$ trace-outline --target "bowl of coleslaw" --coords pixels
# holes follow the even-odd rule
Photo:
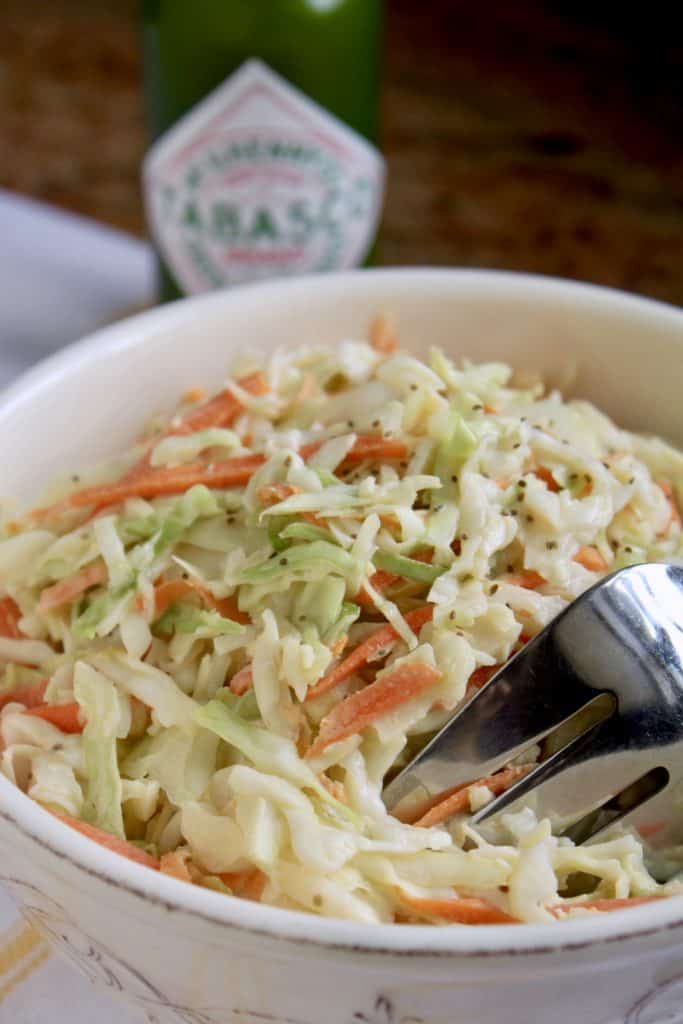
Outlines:
[[[523,275],[410,269],[360,272],[265,284],[176,303],[109,328],[47,360],[6,391],[0,405],[2,436],[0,579],[0,877],[34,922],[95,981],[125,995],[157,1021],[424,1024],[465,1020],[522,1022],[552,1012],[557,1021],[676,1021],[683,925],[680,847],[653,854],[641,837],[618,825],[579,848],[526,808],[503,816],[495,842],[472,829],[468,816],[526,772],[541,753],[531,748],[495,775],[391,815],[382,802],[382,786],[489,676],[588,586],[625,564],[683,558],[683,424],[679,394],[683,312],[606,289]]]

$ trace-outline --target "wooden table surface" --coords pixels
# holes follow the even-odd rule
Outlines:
[[[440,264],[533,270],[614,285],[683,304],[683,124],[681,120],[680,71],[683,45],[663,4],[629,17],[623,7],[555,2],[494,0],[486,5],[444,0],[388,0],[383,147],[389,162],[389,189],[382,234],[382,262],[389,264]],[[139,187],[139,167],[145,144],[135,0],[4,0],[0,41],[0,185],[67,207],[137,234],[145,234]]]

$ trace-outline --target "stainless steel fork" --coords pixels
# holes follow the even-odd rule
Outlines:
[[[618,819],[638,830],[651,846],[663,848],[683,842],[683,567],[659,563],[629,567],[609,576],[575,601],[508,663],[452,719],[384,791],[385,804],[394,810],[495,772],[535,744],[541,745],[540,763],[471,818],[477,826],[519,801],[532,805],[540,816],[551,818],[555,830],[582,842]]]

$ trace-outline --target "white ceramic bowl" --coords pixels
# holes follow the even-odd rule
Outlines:
[[[553,1024],[648,1024],[683,1021],[683,897],[565,924],[481,927],[363,926],[259,906],[182,884],[104,851],[54,819],[0,778],[0,879],[23,904],[26,913],[95,981],[127,996],[163,1024],[407,1024],[528,1024],[552,1019]],[[481,272],[383,270],[274,283],[191,300],[158,309],[108,329],[48,360],[13,386],[0,401],[0,493],[34,497],[43,481],[129,444],[151,410],[169,408],[190,383],[217,388],[235,350],[263,351],[294,342],[330,342],[365,334],[369,320],[380,309],[396,314],[403,344],[419,354],[433,343],[476,360],[500,358],[557,379],[576,367],[574,392],[593,400],[628,427],[657,432],[683,443],[683,411],[679,393],[683,360],[683,312],[616,292],[542,278]]]

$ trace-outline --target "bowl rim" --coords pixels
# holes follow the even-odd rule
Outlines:
[[[683,895],[598,916],[572,919],[550,929],[546,923],[517,925],[513,930],[503,925],[468,928],[382,924],[372,926],[257,904],[186,884],[132,862],[95,844],[51,815],[5,778],[0,776],[0,819],[54,856],[106,884],[166,910],[285,943],[379,956],[481,958],[544,955],[640,938],[683,928]],[[52,386],[75,368],[94,363],[105,353],[121,353],[144,345],[148,336],[191,321],[198,312],[239,304],[255,293],[259,301],[275,301],[315,288],[338,296],[350,288],[369,293],[373,287],[413,281],[414,285],[438,290],[458,284],[468,289],[470,294],[493,289],[502,297],[538,294],[547,300],[577,301],[606,313],[629,314],[681,328],[683,342],[683,311],[673,305],[611,288],[536,274],[470,269],[400,267],[368,269],[263,282],[185,299],[141,313],[88,335],[37,364],[0,393],[0,407],[3,417],[45,388]]]

